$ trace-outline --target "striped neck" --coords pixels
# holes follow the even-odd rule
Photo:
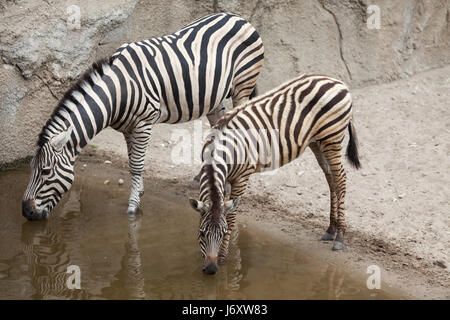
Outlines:
[[[108,62],[101,62],[94,65],[73,87],[68,90],[43,128],[39,137],[38,146],[41,147],[55,135],[60,132],[65,131],[70,127],[72,128],[72,135],[67,145],[73,155],[78,155],[83,147],[87,145],[89,141],[103,129],[109,126],[117,108],[116,98],[111,92],[112,85],[111,77],[107,75],[111,70],[110,66]]]
[[[212,212],[220,212],[224,202],[224,194],[226,179],[227,171],[227,167],[214,161],[212,164],[204,164],[202,168],[202,172],[200,180],[200,200],[205,203],[209,203]]]

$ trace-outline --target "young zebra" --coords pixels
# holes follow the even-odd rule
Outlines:
[[[256,80],[262,66],[264,49],[260,36],[248,22],[236,15],[223,13],[210,15],[198,20],[171,35],[122,45],[109,60],[96,63],[73,88],[67,92],[43,128],[38,140],[38,150],[32,162],[32,171],[30,181],[23,198],[23,214],[29,221],[45,218],[71,186],[74,178],[73,166],[75,158],[92,138],[103,129],[109,126],[123,133],[127,144],[132,183],[128,209],[128,213],[135,213],[144,191],[142,175],[144,167],[144,158],[153,125],[157,123],[179,123],[197,119],[206,115],[212,124],[223,112],[221,104],[225,98],[232,98],[234,107],[248,100],[255,87]]]
[[[322,240],[334,240],[333,250],[342,250],[346,227],[344,213],[344,201],[346,190],[346,176],[342,162],[341,150],[346,128],[349,132],[349,144],[347,148],[347,155],[350,161],[356,168],[360,168],[355,131],[352,122],[352,100],[347,87],[341,81],[321,75],[302,75],[283,84],[277,88],[234,109],[218,120],[209,140],[204,145],[202,156],[203,161],[200,182],[200,200],[190,199],[191,206],[201,213],[198,237],[204,263],[203,271],[207,274],[214,274],[218,269],[217,263],[224,260],[227,254],[230,235],[235,225],[235,210],[246,187],[250,175],[256,172],[280,167],[298,158],[309,145],[326,177],[330,191],[330,224]],[[224,201],[224,187],[227,182],[231,184],[231,200]]]

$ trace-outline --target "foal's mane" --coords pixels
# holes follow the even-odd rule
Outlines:
[[[215,223],[219,223],[222,211],[222,199],[220,193],[217,186],[215,182],[214,168],[213,168],[212,164],[209,164],[204,167],[207,177],[207,183],[211,205],[210,210],[211,222]]]
[[[238,112],[242,110],[250,104],[251,100],[247,102],[246,102],[239,106],[226,113],[223,115],[218,119],[213,127],[214,129],[223,130],[228,124],[238,113]]]

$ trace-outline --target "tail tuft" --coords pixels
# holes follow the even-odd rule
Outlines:
[[[358,151],[358,142],[354,126],[352,122],[353,121],[350,121],[348,126],[349,134],[349,142],[348,144],[346,153],[349,160],[352,165],[357,169],[361,168],[361,164],[359,160]]]

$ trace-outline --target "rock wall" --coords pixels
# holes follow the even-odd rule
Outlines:
[[[450,0],[372,0],[257,0],[253,1],[235,0],[171,0],[167,1],[145,0],[123,0],[101,1],[75,0],[0,0],[0,167],[4,168],[33,154],[38,133],[66,89],[98,58],[110,55],[120,44],[174,32],[185,24],[209,13],[227,11],[239,14],[249,20],[260,33],[265,44],[265,61],[259,84],[261,92],[303,72],[320,72],[341,78],[354,87],[394,80],[433,68],[450,64]],[[367,28],[367,21],[375,16],[366,9],[371,5],[377,5],[380,13],[380,29]],[[79,26],[73,23],[77,13],[74,9],[79,8]]]

